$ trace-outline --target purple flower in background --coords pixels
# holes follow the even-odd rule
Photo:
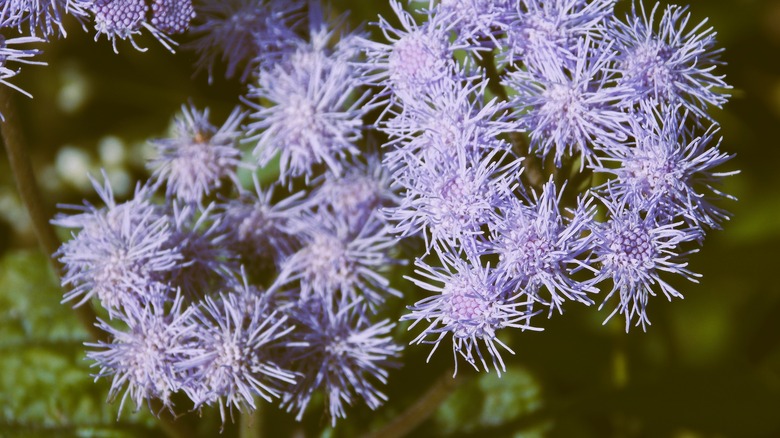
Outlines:
[[[255,175],[254,180],[254,191],[242,191],[238,198],[220,204],[216,207],[220,211],[221,225],[227,235],[227,245],[235,250],[248,260],[251,267],[263,267],[269,260],[277,265],[292,254],[300,246],[298,237],[290,231],[290,222],[304,214],[308,206],[301,204],[305,193],[299,192],[285,198],[274,204],[272,200],[275,188],[264,190]]]
[[[151,141],[159,156],[149,164],[154,169],[153,178],[166,183],[166,195],[171,198],[176,198],[186,203],[201,204],[205,196],[220,188],[223,180],[229,179],[238,184],[235,172],[240,162],[240,151],[237,147],[238,138],[242,135],[239,126],[244,116],[239,108],[234,109],[223,125],[218,128],[209,122],[209,110],[199,111],[192,106],[183,106],[181,116],[175,120],[175,132],[172,138]]]
[[[429,324],[411,343],[422,343],[433,344],[429,359],[447,335],[451,335],[455,362],[455,372],[457,373],[458,354],[478,371],[480,363],[485,371],[490,370],[479,343],[484,344],[493,366],[499,374],[506,369],[498,346],[514,354],[512,350],[496,336],[497,332],[506,327],[533,330],[539,330],[529,325],[532,314],[530,300],[521,301],[519,296],[513,294],[506,281],[488,266],[484,267],[478,258],[458,259],[441,256],[444,267],[433,267],[418,259],[415,272],[420,278],[407,278],[419,287],[434,294],[408,307],[411,313],[402,316],[401,320],[413,320],[410,330],[423,320]]]
[[[191,27],[191,33],[196,36],[195,40],[187,44],[187,48],[196,51],[199,57],[196,66],[196,70],[206,70],[211,83],[215,65],[225,63],[225,75],[228,79],[238,75],[243,83],[257,67],[271,65],[293,49],[300,39],[293,30],[298,27],[304,2],[299,0],[205,0],[196,4],[197,23]]]
[[[611,278],[613,284],[612,288],[605,298],[600,308],[617,292],[619,302],[615,309],[607,318],[608,320],[617,313],[624,314],[626,321],[626,331],[628,331],[632,322],[644,329],[650,324],[646,311],[649,295],[655,295],[658,288],[670,301],[672,297],[682,298],[681,294],[660,277],[663,272],[679,275],[693,282],[699,282],[696,278],[701,275],[688,271],[684,256],[699,250],[685,251],[682,245],[699,240],[700,230],[693,228],[685,228],[682,222],[659,224],[652,214],[640,215],[637,211],[628,209],[624,204],[614,204],[604,200],[611,214],[611,218],[604,224],[593,229],[595,244],[593,249],[594,263],[601,267],[597,275],[592,281],[592,285]]]
[[[176,366],[192,354],[193,342],[192,336],[196,331],[189,316],[194,309],[182,310],[183,301],[180,294],[177,294],[170,307],[164,301],[153,300],[142,306],[125,306],[117,316],[127,325],[127,329],[120,330],[99,319],[97,326],[112,336],[111,342],[84,343],[86,346],[97,349],[87,352],[87,357],[95,362],[92,366],[101,368],[95,379],[113,375],[108,400],[114,400],[125,387],[119,409],[120,414],[128,395],[138,411],[145,400],[160,399],[166,408],[172,409],[171,395],[179,390],[182,384],[188,377],[177,370]]]
[[[614,20],[609,33],[616,43],[615,48],[619,53],[615,69],[621,74],[620,83],[634,90],[633,101],[652,99],[656,101],[674,104],[680,103],[700,117],[709,118],[706,112],[708,104],[720,107],[729,99],[725,91],[730,88],[724,81],[724,76],[715,74],[714,68],[723,62],[718,60],[722,49],[715,49],[715,33],[711,27],[705,28],[706,20],[686,31],[690,16],[686,7],[668,6],[664,8],[660,19],[656,24],[656,13],[661,5],[656,2],[648,17],[643,4],[639,3],[639,15],[634,1],[631,14],[624,21]]]
[[[315,390],[322,388],[325,392],[327,409],[333,426],[338,418],[346,418],[345,405],[354,405],[355,399],[360,398],[372,409],[378,408],[388,398],[377,388],[377,384],[386,384],[388,375],[386,368],[395,365],[394,359],[403,348],[394,343],[390,335],[395,325],[388,320],[371,324],[362,312],[363,306],[356,300],[313,297],[292,310],[292,318],[296,324],[296,330],[290,336],[301,346],[297,348],[291,347],[288,359],[293,367],[303,377],[284,395],[283,406],[289,411],[297,410],[296,419],[301,420]]]

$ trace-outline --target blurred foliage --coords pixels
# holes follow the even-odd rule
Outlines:
[[[726,180],[724,189],[741,200],[724,205],[735,214],[732,221],[709,235],[702,252],[691,257],[691,268],[704,275],[700,284],[674,282],[687,298],[670,303],[661,297],[652,298],[648,309],[653,324],[645,334],[637,329],[626,335],[619,319],[602,326],[606,313],[581,306],[568,306],[566,315],[541,322],[545,332],[513,333],[508,341],[517,355],[505,355],[509,370],[499,379],[495,373],[478,374],[461,362],[460,374],[469,377],[413,435],[417,436],[582,437],[780,437],[780,281],[775,277],[780,243],[780,128],[780,0],[690,0],[693,22],[708,18],[725,50],[723,71],[734,88],[731,103],[713,116],[722,124],[723,148],[738,155],[728,167],[743,172]],[[94,195],[56,176],[55,157],[67,145],[83,150],[93,171],[100,166],[100,141],[111,135],[123,140],[127,157],[124,170],[133,181],[146,176],[141,147],[146,138],[163,136],[178,108],[189,100],[201,107],[210,105],[215,123],[225,119],[242,91],[239,83],[218,78],[208,87],[205,75],[192,76],[193,54],[183,50],[175,56],[148,40],[149,52],[138,53],[122,43],[116,56],[105,39],[97,43],[75,23],[69,23],[69,38],[45,45],[43,59],[49,67],[27,66],[16,82],[36,96],[32,101],[17,96],[36,170],[43,181],[49,205],[77,202]],[[36,246],[17,201],[13,201],[7,161],[0,158],[0,340],[0,436],[162,436],[160,425],[147,413],[124,412],[117,422],[116,404],[105,404],[109,380],[93,381],[82,343],[86,336],[69,307],[58,304],[62,294]],[[352,437],[381,426],[413,403],[453,362],[445,345],[426,364],[427,346],[410,346],[404,353],[402,368],[391,371],[387,405],[375,412],[358,405],[332,430],[322,412],[323,400],[315,400],[300,425],[276,407],[266,405],[262,430],[269,436]],[[351,23],[371,22],[389,9],[384,1],[335,0],[334,11],[351,10]],[[206,409],[201,416],[188,415],[186,421],[197,421],[203,437],[220,428],[218,414]],[[223,437],[242,432],[237,424],[228,424]],[[404,325],[397,330],[402,343],[412,340]],[[408,290],[408,303],[420,298],[419,291]],[[391,312],[402,312],[402,303],[394,303]],[[399,277],[394,285],[406,288]]]

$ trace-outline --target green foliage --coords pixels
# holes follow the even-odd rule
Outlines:
[[[500,377],[495,373],[486,373],[460,386],[439,409],[434,418],[439,429],[444,434],[467,433],[498,427],[538,411],[543,406],[541,388],[535,378],[524,367],[512,366]]]
[[[107,382],[94,383],[89,366],[85,359],[83,342],[88,340],[86,331],[80,326],[73,311],[68,307],[59,303],[61,291],[43,256],[31,251],[8,252],[0,261],[0,371],[0,436],[50,436],[129,437],[144,433],[148,434],[155,424],[154,419],[147,413],[132,414],[123,413],[121,421],[117,421],[118,403],[112,405],[106,404]]]

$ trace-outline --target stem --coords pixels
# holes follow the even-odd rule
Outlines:
[[[263,418],[263,400],[259,400],[256,396],[255,400],[256,408],[253,412],[242,412],[239,421],[239,438],[262,438]]]
[[[523,165],[524,171],[522,175],[523,180],[529,185],[536,188],[540,187],[544,184],[545,180],[542,167],[542,162],[534,154],[530,153],[529,145],[527,140],[521,132],[511,132],[509,135],[513,148],[517,155],[523,158]],[[501,82],[501,77],[496,69],[494,52],[490,51],[482,54],[478,60],[478,64],[483,70],[486,76],[488,88],[491,92],[503,101],[509,101],[508,96]]]
[[[13,98],[8,87],[0,86],[0,113],[5,118],[5,122],[0,122],[0,131],[18,192],[31,218],[33,229],[41,249],[48,259],[51,267],[60,279],[63,271],[63,266],[53,255],[61,245],[53,227],[48,221],[50,216],[42,199],[38,185],[13,103]],[[93,340],[106,340],[107,334],[94,325],[97,317],[90,303],[86,303],[74,309],[80,322]],[[160,415],[160,425],[167,435],[173,438],[190,438],[195,436],[189,428],[181,421],[177,421],[166,412]]]
[[[42,199],[23,137],[10,90],[6,87],[0,86],[0,112],[5,118],[4,122],[0,123],[0,130],[19,195],[27,210],[31,219],[34,232],[39,243],[40,248],[47,257],[54,271],[60,279],[63,267],[53,255],[59,247],[60,242],[53,228],[48,219],[50,215],[46,210],[45,204]],[[104,333],[95,326],[96,315],[90,304],[86,304],[75,309],[78,319],[93,339],[101,339],[105,337]]]
[[[435,382],[414,404],[409,407],[381,429],[367,435],[363,438],[391,438],[402,437],[412,431],[432,415],[442,402],[443,403],[457,386],[464,380],[462,377],[452,377],[453,369],[447,369]]]

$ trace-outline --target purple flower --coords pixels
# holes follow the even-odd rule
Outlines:
[[[487,372],[489,367],[479,343],[484,344],[493,366],[499,374],[506,369],[498,347],[503,348],[513,354],[512,350],[496,336],[497,332],[506,327],[535,330],[530,324],[532,300],[523,301],[513,294],[506,281],[488,266],[484,267],[478,258],[471,257],[467,260],[442,256],[443,267],[433,267],[418,259],[415,272],[420,278],[407,278],[420,288],[435,293],[409,307],[410,313],[402,316],[401,320],[413,320],[410,330],[423,320],[430,324],[410,343],[417,344],[433,344],[429,359],[444,339],[451,334],[453,352],[455,359],[455,372],[457,373],[458,354],[478,371],[480,363]]]
[[[352,232],[348,222],[343,218],[322,213],[309,217],[305,217],[291,225],[291,230],[297,234],[301,241],[301,248],[283,262],[274,289],[286,287],[298,281],[299,286],[299,296],[295,299],[306,300],[313,296],[327,298],[335,295],[349,297],[352,301],[363,295],[369,306],[374,306],[383,302],[386,294],[401,295],[389,286],[389,281],[379,273],[398,262],[392,259],[389,254],[391,248],[397,243],[397,239],[389,233],[384,223],[376,217],[370,217],[358,233]]]
[[[380,213],[380,209],[397,205],[400,201],[399,197],[390,189],[390,177],[386,169],[380,162],[376,155],[367,156],[365,163],[357,161],[346,169],[343,176],[337,176],[329,172],[324,174],[319,180],[314,182],[319,184],[309,197],[309,204],[328,215],[339,217],[346,221],[352,233],[358,233],[372,216],[376,216]]]
[[[165,247],[176,251],[182,255],[183,259],[171,273],[168,281],[180,288],[189,297],[202,297],[210,291],[221,287],[235,278],[238,268],[236,261],[238,256],[234,249],[225,245],[228,239],[226,232],[221,225],[221,218],[215,210],[215,205],[211,204],[204,209],[196,208],[190,205],[182,206],[175,202],[171,206],[170,220],[172,231],[171,237],[165,243]]]
[[[95,41],[103,34],[111,41],[114,52],[118,53],[116,43],[117,39],[129,40],[135,49],[141,51],[147,50],[136,43],[135,37],[139,35],[143,29],[147,29],[165,48],[172,52],[176,44],[166,33],[180,33],[188,27],[189,21],[193,16],[191,0],[153,0],[151,7],[143,0],[95,0],[84,6],[93,16],[96,30]],[[163,28],[158,28],[149,21],[159,23]]]
[[[234,286],[234,290],[215,299],[208,295],[190,320],[199,328],[193,332],[194,346],[190,351],[190,357],[177,363],[176,370],[187,373],[188,379],[183,388],[197,408],[204,404],[218,403],[223,424],[225,420],[225,407],[256,410],[254,397],[259,396],[268,401],[281,396],[281,388],[284,383],[291,384],[295,382],[295,375],[277,365],[274,359],[274,350],[289,334],[294,328],[287,324],[287,317],[271,309],[265,294],[247,283],[246,277],[242,276],[243,284]]]
[[[298,237],[289,231],[291,221],[298,217],[306,211],[307,206],[302,204],[303,191],[284,198],[273,205],[272,200],[275,191],[273,187],[267,190],[262,189],[256,175],[254,181],[254,191],[241,190],[239,197],[220,204],[217,208],[221,213],[221,226],[227,235],[228,246],[232,248],[254,267],[264,267],[269,260],[278,264],[295,252],[300,245]]]
[[[510,198],[502,209],[501,218],[491,229],[492,238],[488,245],[489,251],[497,254],[500,258],[496,268],[497,275],[505,277],[509,284],[537,300],[550,307],[550,314],[555,310],[561,313],[563,300],[575,300],[589,305],[593,302],[586,294],[599,291],[571,277],[571,273],[585,266],[582,257],[593,246],[588,232],[592,224],[595,208],[589,205],[582,205],[565,215],[560,210],[560,194],[551,180],[543,186],[542,193],[527,206],[515,198]],[[549,300],[540,295],[543,287],[549,295]]]
[[[361,40],[366,59],[359,64],[365,84],[384,87],[374,99],[392,96],[399,98],[404,102],[416,100],[416,95],[451,74],[455,67],[452,55],[456,47],[449,43],[449,28],[439,25],[444,16],[431,17],[429,22],[419,26],[410,13],[406,12],[398,0],[391,0],[390,4],[401,24],[400,28],[393,27],[384,17],[380,17],[377,25],[389,43],[380,43],[365,39]]]
[[[5,0],[0,7],[0,24],[4,27],[16,27],[20,33],[24,32],[23,28],[27,28],[32,37],[40,36],[47,40],[52,36],[65,36],[66,32],[62,23],[65,14],[71,14],[81,19],[86,14],[84,8],[90,4],[92,0]]]
[[[295,33],[296,23],[300,18],[304,2],[299,0],[206,0],[196,4],[197,24],[192,27],[191,32],[197,38],[185,47],[197,52],[199,58],[196,64],[197,70],[208,70],[209,82],[213,79],[214,66],[226,63],[226,77],[231,78],[238,75],[243,83],[257,67],[271,65],[277,61],[294,47],[300,39]]]
[[[395,325],[388,320],[373,324],[366,320],[358,301],[313,297],[292,310],[292,317],[296,324],[296,330],[291,335],[300,346],[291,346],[288,361],[302,377],[284,396],[283,405],[290,411],[297,410],[296,419],[300,421],[315,391],[322,388],[325,393],[327,408],[333,427],[338,418],[346,418],[345,405],[352,405],[359,396],[372,410],[378,407],[388,398],[377,388],[377,384],[386,384],[388,375],[386,367],[396,365],[392,359],[398,355],[402,348],[393,342],[390,334]]]
[[[404,173],[397,183],[406,189],[405,197],[397,208],[387,208],[387,216],[394,224],[394,232],[403,237],[424,233],[427,248],[446,252],[448,247],[459,246],[472,254],[477,248],[469,244],[477,236],[482,235],[482,227],[498,220],[496,209],[517,183],[521,162],[496,148],[482,158],[460,151],[456,160],[428,163],[421,163],[414,157],[409,157],[409,165],[413,170]],[[502,165],[506,159],[510,162]]]
[[[707,105],[723,106],[729,96],[723,92],[730,87],[723,80],[724,76],[715,74],[713,69],[721,63],[718,58],[723,49],[715,49],[715,33],[711,27],[705,28],[706,20],[685,31],[690,18],[687,7],[669,6],[664,8],[660,20],[656,23],[656,12],[661,4],[656,3],[648,16],[643,5],[639,2],[641,17],[637,12],[637,3],[632,3],[632,13],[626,17],[625,22],[615,20],[608,35],[616,41],[615,49],[619,52],[616,68],[621,74],[620,83],[635,90],[632,101],[651,99],[672,104],[680,103],[702,118],[710,118],[706,113]]]
[[[182,312],[182,296],[176,293],[176,298],[169,307],[165,301],[153,300],[142,306],[125,306],[118,315],[127,326],[126,330],[116,329],[100,319],[97,326],[112,336],[111,342],[84,343],[87,347],[98,349],[87,353],[87,357],[96,362],[92,365],[101,368],[95,378],[113,376],[108,400],[114,400],[125,387],[119,409],[120,414],[128,395],[135,404],[137,411],[145,400],[160,399],[168,410],[172,408],[170,396],[179,390],[182,384],[187,378],[176,369],[177,365],[191,354],[193,346],[191,337],[195,330],[190,318],[191,309]]]
[[[609,149],[605,162],[616,162],[620,167],[611,166],[597,167],[597,171],[614,174],[614,178],[600,188],[604,195],[625,203],[633,209],[647,211],[652,210],[659,219],[664,215],[668,223],[681,218],[691,225],[719,228],[722,221],[729,218],[729,213],[713,205],[710,201],[715,197],[735,198],[714,188],[722,178],[738,172],[714,172],[715,168],[729,161],[733,156],[719,150],[720,137],[716,137],[719,129],[716,125],[710,126],[701,136],[695,133],[697,123],[690,123],[696,118],[679,104],[672,106],[663,105],[657,109],[647,104],[640,104],[643,111],[631,120],[633,143]]]
[[[635,326],[641,325],[644,330],[649,323],[646,311],[649,295],[655,295],[658,288],[670,301],[672,297],[682,298],[681,294],[660,277],[663,272],[679,275],[695,283],[700,275],[689,271],[683,257],[698,250],[684,251],[681,246],[700,238],[699,230],[692,228],[684,228],[682,222],[659,224],[652,214],[641,215],[638,211],[628,209],[622,204],[604,201],[610,212],[611,218],[604,224],[593,229],[594,237],[593,262],[601,267],[597,275],[591,282],[595,284],[610,278],[613,285],[600,308],[617,292],[620,301],[615,309],[607,318],[608,320],[617,313],[624,314],[626,321],[626,331],[628,331],[632,322],[636,320]]]
[[[107,207],[98,209],[90,205],[70,207],[81,212],[69,216],[61,215],[51,222],[58,226],[81,229],[70,241],[64,243],[55,254],[64,265],[62,284],[69,289],[64,296],[64,302],[79,299],[75,306],[81,305],[96,296],[112,316],[120,308],[146,303],[153,299],[162,298],[152,293],[166,290],[153,286],[157,283],[164,282],[183,260],[183,255],[177,247],[166,246],[173,234],[168,217],[158,208],[148,201],[148,191],[138,189],[133,200],[120,204],[115,202],[110,186],[107,181],[102,188],[94,179],[93,184]]]
[[[153,140],[152,144],[156,149],[159,156],[149,164],[154,169],[153,178],[166,183],[166,195],[171,198],[175,197],[186,203],[201,204],[205,196],[220,188],[223,180],[230,179],[238,184],[235,172],[240,162],[241,153],[236,144],[241,133],[238,128],[244,116],[239,108],[234,109],[224,124],[219,129],[209,123],[209,110],[199,111],[191,105],[182,107],[181,116],[176,119],[175,132],[173,138]]]
[[[507,61],[512,64],[517,57],[528,65],[536,66],[562,63],[569,58],[578,56],[578,40],[583,38],[598,39],[605,21],[612,15],[616,0],[596,0],[592,1],[582,0],[525,0],[516,2],[516,10],[510,15],[511,21],[506,30]]]
[[[248,98],[269,102],[270,106],[265,107],[253,102],[246,102],[255,111],[249,115],[254,121],[248,125],[249,133],[258,142],[254,152],[262,167],[278,154],[280,158],[280,180],[284,182],[294,177],[304,176],[308,179],[314,174],[316,165],[325,164],[329,170],[340,175],[344,157],[360,154],[355,144],[362,136],[363,123],[362,118],[369,108],[363,105],[367,94],[359,95],[353,101],[358,85],[354,71],[346,61],[329,57],[325,52],[313,52],[304,46],[300,50],[305,50],[308,56],[292,56],[288,62],[277,65],[274,69],[262,72],[257,86],[250,86]]]
[[[532,146],[544,156],[554,153],[556,166],[560,166],[565,155],[579,153],[582,157],[581,166],[599,161],[595,149],[607,148],[626,139],[625,126],[628,116],[617,106],[630,95],[631,90],[614,84],[615,76],[611,68],[615,53],[607,46],[601,46],[585,38],[578,43],[576,52],[577,58],[568,66],[555,62],[529,65],[528,70],[519,70],[509,74],[506,84],[517,92],[512,101],[519,123],[529,132]]]

